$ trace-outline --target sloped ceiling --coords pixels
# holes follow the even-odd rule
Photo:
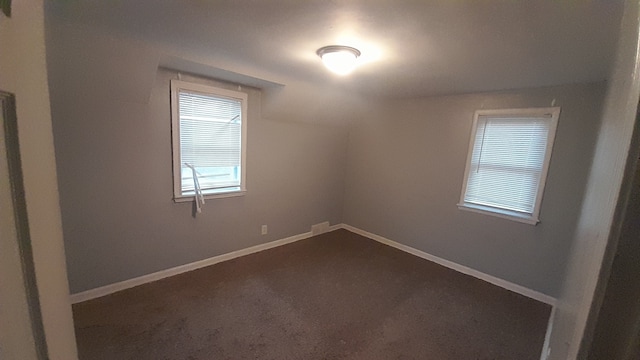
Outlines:
[[[228,66],[222,70],[251,69],[256,73],[269,74],[269,80],[286,77],[368,96],[397,98],[428,96],[606,80],[613,56],[623,4],[622,0],[561,1],[555,0],[444,0],[440,1],[314,0],[190,0],[186,1],[152,0],[124,1],[83,0],[79,1],[56,1],[48,3],[48,13],[58,21],[101,29],[113,35],[151,42],[175,49],[173,56],[183,50]],[[320,47],[333,44],[354,46],[362,51],[361,64],[348,78],[332,75],[323,68],[315,52]]]

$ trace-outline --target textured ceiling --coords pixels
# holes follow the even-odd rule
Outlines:
[[[114,1],[84,0],[80,1],[60,1],[48,5],[48,15],[64,22],[97,28],[115,35],[131,37],[198,54],[204,58],[219,59],[263,72],[336,87],[370,96],[395,97],[413,97],[606,80],[613,56],[623,4],[623,0],[521,0],[376,1],[372,0],[333,1],[207,0],[174,1],[162,0]],[[333,44],[354,46],[362,51],[361,65],[349,77],[339,77],[325,71],[315,53],[319,47]]]

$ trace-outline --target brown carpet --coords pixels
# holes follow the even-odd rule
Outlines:
[[[413,256],[344,230],[338,230],[288,245],[254,254],[75,305],[73,306],[80,360],[115,359],[157,360],[166,359],[360,359],[364,360],[391,359],[480,360],[499,359],[520,360],[539,360],[550,310],[549,306]]]

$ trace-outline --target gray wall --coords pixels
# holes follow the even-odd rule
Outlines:
[[[343,221],[348,224],[454,262],[552,296],[558,295],[579,212],[598,129],[605,84],[596,83],[504,92],[392,101],[383,104],[367,118],[354,125],[350,132],[344,213]],[[553,101],[562,108],[540,216],[541,222],[536,226],[460,210],[455,206],[459,201],[473,116],[475,109],[535,107],[549,107]]]
[[[597,319],[593,342],[588,358],[589,360],[610,359],[640,359],[640,301],[640,282],[636,280],[640,279],[640,168],[636,162],[636,170],[629,200],[621,229],[621,233],[611,270],[606,287],[606,293]]]
[[[549,359],[557,360],[584,358],[586,354],[581,352],[588,348],[594,321],[588,326],[591,307],[598,308],[602,297],[602,291],[596,291],[600,276],[608,277],[615,251],[606,252],[607,247],[615,249],[621,226],[621,209],[625,208],[633,177],[626,165],[635,163],[633,155],[629,159],[629,154],[638,154],[639,138],[635,136],[636,148],[630,148],[640,93],[640,67],[638,52],[639,3],[635,0],[627,0],[625,6],[617,48],[617,55],[606,97],[601,127],[581,213],[570,255],[567,259],[567,272],[559,299],[550,340],[551,355]]]
[[[247,196],[208,201],[202,215],[193,219],[191,203],[174,204],[171,199],[171,153],[168,84],[175,73],[158,69],[159,60],[168,49],[134,39],[121,39],[74,25],[62,24],[50,18],[47,27],[48,61],[58,173],[70,285],[74,293],[308,231],[311,224],[324,221],[347,223],[452,261],[553,296],[557,296],[575,226],[598,127],[604,84],[573,85],[536,89],[407,100],[373,101],[316,87],[299,79],[284,79],[285,86],[260,90],[244,87],[250,97]],[[533,226],[457,210],[473,113],[478,108],[530,107],[549,106],[553,100],[563,108],[539,225]],[[260,236],[260,225],[269,225],[269,235]],[[354,121],[352,128],[337,125]]]
[[[343,185],[346,164],[347,128],[300,122],[298,118],[263,118],[261,111],[261,91],[243,86],[249,97],[247,164],[247,195],[240,197],[208,200],[197,218],[192,217],[192,203],[173,203],[172,198],[172,162],[170,129],[169,80],[176,77],[175,72],[155,68],[157,53],[107,38],[103,44],[72,45],[90,43],[76,32],[62,40],[66,32],[54,29],[48,34],[52,111],[65,242],[71,292],[75,293],[309,231],[312,224],[327,221],[338,224],[342,219]],[[214,83],[205,79],[183,75],[183,80]],[[260,236],[261,224],[269,225],[269,235]],[[216,84],[237,89],[237,85]]]

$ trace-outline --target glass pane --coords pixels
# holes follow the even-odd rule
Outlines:
[[[550,126],[550,118],[542,117],[538,118],[534,117],[517,118],[513,117],[497,117],[482,116],[478,118],[464,201],[471,203],[526,213],[533,213],[536,201],[540,179],[543,169]]]
[[[190,165],[194,167],[197,173],[197,180],[203,193],[219,191],[228,188],[239,188],[241,184],[242,126],[242,104],[240,100],[186,91],[182,90],[179,94],[179,123],[181,174],[181,189],[183,195],[193,195],[195,187],[193,173]]]
[[[233,167],[196,167],[200,187],[204,194],[206,189],[214,189],[230,187],[236,187],[240,186],[241,177],[240,168],[238,165]],[[188,167],[183,167],[181,173],[182,184],[181,185],[183,194],[186,193],[192,193],[194,190],[194,182],[192,169]]]

